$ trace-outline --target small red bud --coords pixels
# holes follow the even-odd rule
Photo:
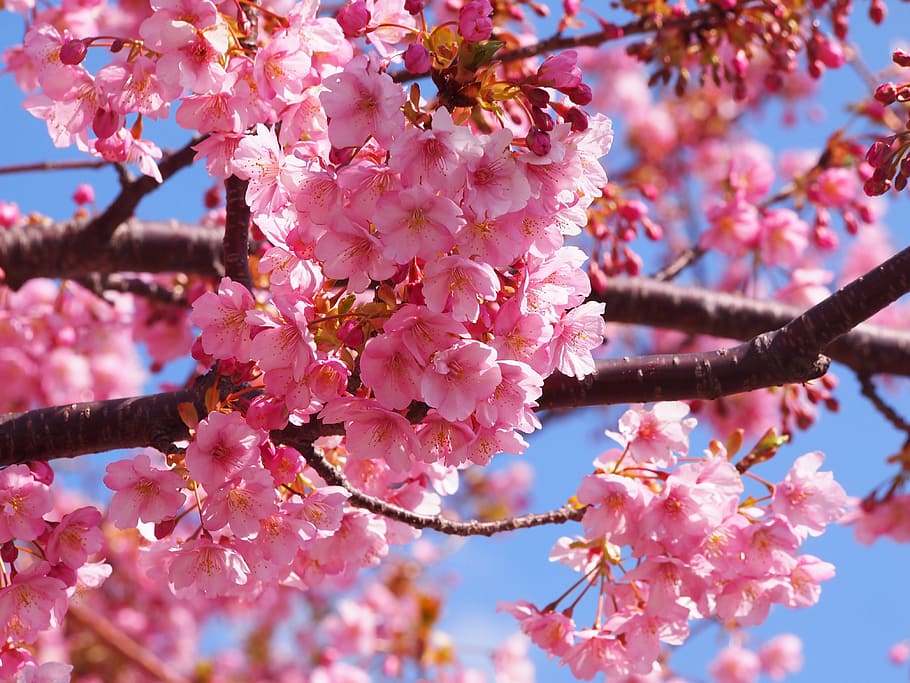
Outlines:
[[[79,64],[85,59],[87,52],[88,42],[84,40],[71,39],[65,42],[61,48],[59,55],[61,63],[68,65],[75,65]]]
[[[531,126],[526,137],[526,141],[529,149],[537,156],[545,156],[551,151],[551,141],[549,135],[536,126]]]
[[[874,96],[875,99],[882,104],[889,105],[895,102],[897,98],[897,86],[892,82],[887,82],[878,86],[875,91]]]
[[[585,84],[583,83],[565,92],[574,104],[581,106],[585,106],[591,102],[593,98],[593,94],[591,88]]]

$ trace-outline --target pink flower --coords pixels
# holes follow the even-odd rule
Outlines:
[[[624,447],[628,447],[630,453],[638,462],[652,464],[661,467],[671,467],[677,462],[673,452],[683,455],[688,454],[688,436],[696,424],[695,418],[685,418],[689,411],[689,406],[681,402],[659,402],[649,411],[641,405],[631,407],[619,420],[619,434],[606,429],[605,434]]]
[[[841,208],[856,199],[859,188],[859,184],[856,171],[851,168],[834,167],[825,169],[808,189],[808,196],[810,200],[822,206],[832,208]]]
[[[436,353],[422,375],[420,386],[424,402],[437,409],[442,418],[454,421],[467,419],[474,411],[478,403],[490,397],[501,381],[502,375],[496,360],[496,351],[491,347],[475,340],[462,340],[445,350]]]
[[[709,207],[706,212],[710,227],[702,236],[701,245],[706,248],[715,248],[722,253],[732,256],[737,256],[745,251],[754,247],[759,236],[761,228],[757,208],[752,204],[738,198],[723,204],[718,203]]]
[[[560,664],[568,665],[574,677],[584,680],[590,680],[600,673],[605,673],[609,675],[621,675],[629,673],[629,667],[622,643],[606,631],[589,628],[575,631],[575,644],[563,655]]]
[[[309,495],[304,498],[300,510],[300,515],[302,519],[302,531],[307,538],[331,536],[341,526],[344,514],[345,501],[350,497],[350,491],[338,486],[325,486],[316,489]]]
[[[894,665],[901,665],[910,660],[910,644],[906,641],[900,641],[892,646],[889,650],[888,658]]]
[[[413,355],[421,366],[425,366],[436,351],[447,348],[467,335],[464,325],[453,320],[447,315],[433,312],[423,306],[408,304],[398,309],[386,322],[383,328],[385,333],[400,336],[404,345]]]
[[[207,354],[220,359],[234,358],[240,361],[250,360],[250,327],[246,320],[247,312],[253,310],[255,302],[249,290],[241,284],[236,282],[225,276],[220,282],[217,293],[205,292],[193,302],[193,310],[190,316],[191,322],[202,330],[201,340],[203,349]]]
[[[277,35],[256,53],[253,71],[260,95],[269,99],[278,98],[286,102],[294,101],[304,92],[305,88],[316,83],[318,79],[311,72],[311,56],[306,50],[299,37],[291,33]]]
[[[103,544],[103,538],[99,525],[101,518],[101,512],[94,507],[88,506],[77,509],[63,517],[60,523],[56,525],[48,538],[45,548],[45,555],[48,561],[54,564],[62,563],[73,569],[78,569],[85,563],[89,555],[100,550]]]
[[[423,292],[427,306],[432,311],[438,313],[449,312],[454,320],[476,322],[480,314],[480,301],[494,301],[500,288],[500,282],[494,270],[487,264],[474,261],[458,255],[450,255],[427,263],[424,272]]]
[[[275,487],[271,476],[266,470],[259,467],[250,467],[241,471],[234,477],[210,493],[202,508],[202,519],[204,527],[213,532],[229,526],[236,537],[246,539],[253,537],[259,532],[260,522],[277,512]]]
[[[764,264],[775,266],[793,267],[802,263],[803,255],[809,243],[810,226],[793,211],[789,209],[768,209],[761,220],[760,256]]]
[[[377,63],[362,55],[350,61],[342,72],[326,79],[324,83],[328,89],[319,96],[329,119],[328,135],[333,145],[338,148],[359,147],[371,136],[387,148],[404,128],[405,123],[401,108],[405,101],[405,92],[387,74],[379,72]]]
[[[399,335],[382,334],[370,339],[366,344],[360,359],[361,378],[373,391],[380,405],[386,408],[396,410],[405,408],[414,400],[418,400],[420,396],[420,376],[422,369],[410,351],[406,348]]]
[[[460,207],[448,198],[437,195],[436,190],[422,185],[396,192],[388,192],[377,205],[377,214],[374,221],[382,236],[381,240],[385,246],[385,255],[399,264],[405,264],[415,257],[429,261],[447,253],[454,245],[454,235],[465,222]]]
[[[246,197],[247,203],[254,212],[267,212],[281,209],[290,201],[291,193],[296,190],[297,182],[296,178],[303,170],[305,163],[293,155],[285,155],[273,130],[261,123],[256,125],[256,135],[246,135],[240,142],[234,154],[232,166],[234,172],[240,177],[249,181]]]
[[[710,674],[720,683],[755,683],[758,679],[760,672],[760,660],[758,655],[751,651],[736,645],[730,645],[719,653],[709,667]]]
[[[185,598],[196,596],[213,597],[236,594],[240,588],[248,582],[250,570],[247,564],[239,553],[231,547],[217,544],[207,537],[202,537],[186,543],[172,550],[173,555],[168,574],[172,590],[178,597]]]
[[[384,257],[382,244],[369,230],[340,216],[317,243],[313,254],[323,262],[323,271],[326,276],[337,279],[348,279],[348,290],[354,292],[364,291],[372,280],[379,281],[392,277],[397,269],[397,265]]]
[[[484,41],[491,37],[493,25],[491,17],[494,7],[486,0],[472,0],[460,9],[458,20],[458,32],[465,39],[471,41]]]
[[[47,525],[42,516],[52,510],[53,502],[49,487],[45,484],[37,481],[28,467],[21,464],[8,467],[0,472],[0,544],[15,539],[27,541],[37,539],[44,531]]]
[[[555,55],[551,55],[547,57],[537,71],[538,84],[561,90],[573,88],[581,84],[582,80],[582,73],[577,64],[578,53],[574,50],[566,50]]]
[[[503,611],[507,612],[516,618],[522,631],[539,647],[545,650],[550,657],[564,655],[572,646],[574,639],[574,623],[570,618],[559,612],[541,612],[531,603],[523,601],[512,603],[500,602],[497,606],[497,611]]]
[[[214,490],[243,470],[259,461],[259,446],[263,440],[263,433],[249,427],[240,413],[236,412],[226,413],[213,412],[198,424],[194,441],[186,449],[186,463],[191,476],[209,489]]]
[[[783,482],[775,486],[771,504],[772,511],[784,517],[801,536],[809,535],[816,536],[820,535],[828,524],[840,520],[850,501],[841,485],[836,482],[832,472],[817,472],[825,458],[821,452],[815,451],[801,456],[794,463]]]
[[[115,492],[109,507],[109,517],[119,529],[135,528],[139,520],[146,522],[159,522],[174,516],[183,504],[185,497],[181,490],[185,485],[184,479],[172,471],[152,468],[150,458],[147,454],[140,454],[131,460],[121,460],[108,465],[103,480],[105,485]]]
[[[61,622],[66,611],[67,601],[64,582],[47,575],[51,568],[47,561],[36,562],[24,571],[19,572],[13,577],[10,585],[0,589],[0,637],[4,640],[9,639],[15,642],[33,642],[39,635],[41,631],[57,627]]]
[[[762,671],[775,681],[783,680],[787,675],[799,672],[803,666],[802,641],[798,636],[791,634],[781,634],[769,640],[759,648],[758,653]]]
[[[566,375],[581,379],[597,370],[590,351],[602,345],[606,331],[606,325],[603,319],[605,304],[600,302],[586,302],[569,312],[556,324],[549,346],[550,358],[555,368]]]
[[[348,398],[329,402],[321,413],[322,420],[328,423],[345,422],[347,451],[353,456],[366,459],[381,456],[394,469],[400,471],[408,471],[411,467],[413,455],[418,449],[418,443],[411,425],[403,416],[380,407],[376,402],[365,399]]]
[[[517,163],[510,147],[513,133],[508,129],[500,129],[485,138],[482,156],[468,161],[464,198],[462,204],[469,207],[475,215],[493,218],[512,211],[518,211],[526,206],[531,196],[531,189],[524,170],[524,166]]]

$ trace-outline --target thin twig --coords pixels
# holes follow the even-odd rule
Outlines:
[[[878,412],[897,429],[910,435],[910,424],[900,416],[894,408],[887,403],[880,395],[870,375],[866,373],[855,373],[860,384],[862,395],[869,399]]]
[[[0,175],[47,171],[62,171],[80,169],[99,169],[111,165],[111,162],[95,159],[93,160],[71,160],[38,162],[5,166],[0,166]]]
[[[586,509],[568,505],[543,513],[529,514],[496,521],[485,522],[477,520],[461,521],[450,520],[440,516],[434,517],[419,514],[364,493],[355,487],[344,474],[330,463],[312,447],[302,451],[308,464],[329,484],[343,487],[351,494],[348,500],[350,504],[388,518],[402,522],[414,528],[429,528],[448,535],[467,536],[483,535],[488,537],[498,533],[551,524],[560,524],[572,521],[580,521]]]

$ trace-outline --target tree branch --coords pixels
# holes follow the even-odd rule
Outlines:
[[[402,522],[414,528],[429,528],[445,534],[463,536],[483,535],[488,537],[497,533],[550,524],[560,524],[570,521],[580,521],[584,514],[584,508],[578,508],[568,505],[543,513],[524,515],[497,521],[483,522],[477,520],[461,521],[450,520],[443,517],[433,517],[419,514],[364,493],[353,486],[344,474],[330,463],[311,446],[301,450],[308,464],[329,484],[343,487],[351,494],[348,500],[350,504],[391,519]]]
[[[252,291],[252,280],[249,267],[249,231],[251,214],[245,198],[248,182],[232,175],[225,180],[226,202],[226,222],[223,240],[223,249],[225,274],[234,281],[244,285],[248,290]]]

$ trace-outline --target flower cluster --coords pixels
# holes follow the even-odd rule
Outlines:
[[[688,457],[688,435],[694,424],[684,403],[659,404],[651,411],[635,407],[622,416],[619,433],[606,432],[624,447],[606,452],[595,461],[596,473],[585,477],[577,493],[578,503],[585,506],[583,537],[559,539],[550,556],[583,575],[578,584],[598,592],[598,609],[591,626],[582,626],[574,615],[577,599],[565,610],[556,609],[573,589],[542,609],[523,601],[501,606],[517,618],[524,633],[579,678],[589,680],[601,672],[613,677],[659,672],[662,644],[679,645],[687,639],[691,620],[715,618],[728,625],[751,626],[764,622],[772,604],[800,607],[812,605],[819,599],[820,583],[834,576],[833,565],[798,551],[805,538],[821,534],[827,525],[840,519],[851,502],[829,472],[818,472],[824,456],[816,451],[799,457],[782,482],[768,486],[769,494],[762,499],[744,495],[743,477],[718,443],[702,458]]]

